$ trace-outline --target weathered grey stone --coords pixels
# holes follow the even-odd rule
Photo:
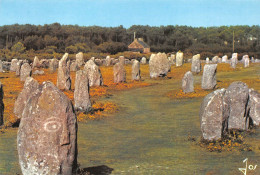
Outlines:
[[[39,58],[36,56],[35,55],[34,60],[32,65],[32,69],[36,68],[40,68],[41,66]]]
[[[119,61],[119,62],[114,65],[113,69],[114,79],[114,83],[126,82],[126,71],[123,64],[121,64],[123,63]]]
[[[214,64],[218,63],[219,56],[218,58],[218,56],[214,56],[212,59],[212,63]]]
[[[171,54],[170,58],[169,56],[169,61],[171,65],[175,64],[176,59],[176,55],[175,54]]]
[[[251,57],[251,62],[254,63],[255,61],[254,57]]]
[[[80,67],[85,64],[84,61],[84,56],[82,52],[78,52],[80,53],[76,54],[76,63],[78,66],[79,67]]]
[[[90,87],[95,86],[102,86],[103,84],[103,78],[101,72],[99,68],[94,62],[93,60],[89,60],[85,65],[84,67],[84,71],[86,72],[88,78],[89,84]]]
[[[4,72],[3,68],[3,64],[1,59],[0,61],[0,72]]]
[[[248,56],[247,54],[244,58],[243,56],[243,61],[245,69],[247,67],[249,67],[250,61]]]
[[[227,54],[226,56],[225,54],[222,58],[222,62],[225,63],[227,62],[228,58]]]
[[[0,81],[0,126],[4,124],[3,116],[4,112],[4,107],[3,98],[4,94],[3,87],[2,83]]]
[[[87,73],[84,71],[80,70],[76,72],[75,86],[74,95],[75,109],[84,112],[89,112],[91,109],[91,103],[89,93],[89,86]]]
[[[10,71],[11,63],[11,62],[6,61],[2,61],[3,65],[3,70],[8,71]]]
[[[219,89],[209,94],[204,98],[200,108],[200,123],[201,127],[202,135],[204,139],[210,141],[217,140],[221,139],[224,134],[226,133],[227,129],[227,116],[224,115],[224,111],[226,107],[226,105],[223,101],[224,96],[225,92],[225,89]]]
[[[30,98],[35,91],[39,88],[39,84],[36,80],[31,77],[27,77],[25,81],[23,89],[19,95],[18,96],[15,102],[14,107],[14,114],[19,118],[23,117],[22,116],[23,111],[28,99]]]
[[[35,70],[33,73],[33,75],[43,75],[44,73],[44,71],[42,70]]]
[[[230,65],[231,63],[231,67],[235,69],[238,61],[236,57],[232,57],[231,60]]]
[[[184,62],[183,56],[183,52],[180,52],[180,51],[176,53],[176,67],[182,66]]]
[[[200,54],[196,54],[198,55],[194,55],[192,58],[192,60],[191,71],[195,73],[199,73],[201,71],[201,67]]]
[[[140,62],[136,60],[134,60],[132,64],[132,80],[140,80],[141,79],[140,68]]]
[[[115,62],[115,58],[111,58],[111,65],[113,65],[117,62]]]
[[[20,59],[17,63],[16,68],[16,76],[20,76],[21,71],[21,67],[23,63],[22,59],[21,61]]]
[[[49,60],[45,59],[41,59],[40,62],[40,68],[48,68],[49,66]]]
[[[89,59],[95,62],[95,57],[92,57]]]
[[[119,56],[119,58],[118,59],[120,64],[124,65],[125,64],[125,60],[124,56]]]
[[[238,54],[237,53],[233,53],[232,56],[232,58],[236,58],[236,61],[238,61]],[[236,63],[237,65],[237,62]]]
[[[252,120],[254,125],[259,126],[260,124],[260,93],[259,93],[256,91],[252,89],[250,89],[249,92],[249,100],[248,104],[249,108],[249,116]]]
[[[10,71],[15,72],[16,72],[17,66],[17,64],[18,60],[16,59],[12,59],[11,62]]]
[[[21,81],[25,81],[28,76],[29,78],[32,74],[32,70],[31,66],[27,63],[24,63],[23,65],[22,63],[20,75],[20,79]]]
[[[50,82],[44,82],[39,88],[30,98],[27,102],[23,111],[17,137],[17,146],[20,166],[22,171],[22,174],[27,175],[39,174],[44,175],[56,175],[60,174],[65,175],[72,175],[73,170],[75,170],[77,163],[77,121],[72,104],[68,97]]]
[[[62,58],[59,62],[58,72],[57,83],[57,87],[62,90],[69,90],[71,89],[71,85],[70,70],[70,61],[68,57],[68,53],[65,53]]]
[[[125,59],[125,64],[128,65],[126,64],[131,64],[131,61],[129,59]]]
[[[59,65],[59,61],[55,58],[54,58],[50,60],[49,69],[49,70],[51,73],[55,72]]]
[[[112,63],[113,63],[114,66],[116,63],[119,63],[119,59],[114,59]]]
[[[241,82],[233,82],[227,89],[224,98],[224,102],[229,105],[224,115],[228,117],[228,129],[232,129],[247,130],[249,125],[248,114],[248,110],[247,105],[249,97],[249,91],[248,87],[245,83]]]
[[[210,62],[209,58],[207,56],[206,60],[206,64],[209,64]]]
[[[110,57],[111,56],[107,56],[105,60],[105,65],[108,66],[112,65],[112,61]]]
[[[73,61],[70,66],[70,71],[75,72],[79,70],[80,68],[76,62],[74,61]]]
[[[191,71],[187,71],[189,72],[186,72],[182,80],[182,89],[184,93],[187,93],[194,92],[194,82],[193,75]]]
[[[102,61],[99,59],[95,59],[95,63],[99,66],[101,66],[102,65]]]
[[[142,57],[141,62],[140,60],[141,64],[146,64],[147,63],[147,59],[144,57]]]
[[[162,77],[166,76],[169,71],[170,71],[171,67],[171,66],[168,59],[166,54],[164,53],[160,53],[160,52],[156,54],[152,54],[150,58],[149,65],[150,76],[151,78]]]
[[[204,69],[202,79],[202,83],[201,85],[202,89],[214,89],[217,83],[216,82],[216,76],[217,68],[217,64],[206,64],[204,67]]]

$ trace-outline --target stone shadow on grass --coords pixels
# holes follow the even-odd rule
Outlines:
[[[77,175],[110,175],[114,169],[109,167],[105,165],[101,165],[99,166],[90,167],[84,168],[80,168],[78,172],[77,171]]]

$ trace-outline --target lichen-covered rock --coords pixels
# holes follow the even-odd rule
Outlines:
[[[191,72],[198,73],[201,71],[201,67],[200,54],[196,54],[198,55],[194,55],[192,58]]]
[[[20,166],[23,174],[26,175],[32,174],[51,175],[56,175],[60,174],[65,175],[72,175],[73,170],[75,170],[77,163],[77,119],[71,102],[68,97],[50,82],[44,82],[39,88],[30,98],[27,102],[23,111],[17,137],[17,146]]]
[[[29,78],[32,74],[32,70],[31,66],[27,63],[23,63],[25,64],[22,64],[20,74],[20,79],[21,81],[25,81],[28,76]]]
[[[176,53],[176,67],[182,66],[184,62],[183,56],[183,52],[180,52],[180,51]]]
[[[147,59],[144,57],[142,57],[140,62],[142,63],[140,64],[146,64],[147,63]]]
[[[16,68],[16,76],[20,76],[21,71],[21,67],[23,63],[23,60],[19,60],[17,63]],[[28,64],[28,63],[27,62],[27,64]]]
[[[16,72],[18,59],[12,59],[11,62],[10,71],[15,72]]]
[[[252,89],[250,89],[249,92],[249,100],[248,104],[249,108],[249,116],[252,120],[254,125],[259,126],[260,124],[260,93],[259,93],[256,91]]]
[[[224,134],[226,133],[227,129],[227,116],[224,115],[224,111],[226,107],[226,105],[223,101],[224,95],[225,93],[225,89],[219,89],[209,94],[204,98],[200,108],[200,123],[201,127],[202,135],[204,139],[210,141],[217,140],[221,139]]]
[[[249,96],[249,89],[247,85],[245,83],[241,82],[233,82],[227,89],[224,98],[224,102],[229,105],[228,106],[227,110],[224,115],[228,117],[228,129],[230,129],[247,130],[249,125],[248,112],[248,107],[247,107]]]
[[[132,64],[132,80],[140,80],[141,79],[140,70],[140,62],[136,60],[134,60]]]
[[[39,88],[39,84],[36,80],[31,77],[27,77],[25,82],[24,85],[23,90],[21,92],[18,96],[15,102],[14,107],[14,114],[19,118],[21,118],[24,108],[27,102],[27,101],[35,91]]]
[[[119,62],[114,65],[113,68],[114,79],[114,83],[117,83],[126,82],[126,71],[124,67],[124,64],[121,64],[123,63],[119,61]]]
[[[76,63],[78,67],[80,67],[85,64],[84,61],[84,56],[82,52],[78,52],[80,53],[76,54]]]
[[[91,103],[89,93],[89,86],[87,74],[85,71],[80,70],[76,72],[75,86],[74,95],[75,109],[84,112],[89,112],[91,109]]]
[[[35,68],[40,68],[41,66],[39,58],[36,56],[35,55],[34,60],[32,66],[33,70]]]
[[[93,60],[89,60],[85,65],[84,67],[84,71],[86,72],[88,78],[89,84],[90,87],[95,86],[102,86],[103,84],[103,78],[101,72],[99,68],[94,62]]]
[[[217,64],[206,64],[204,67],[204,69],[202,79],[202,83],[201,85],[202,89],[214,89],[217,83],[216,80]]]
[[[68,53],[65,53],[62,58],[59,62],[58,72],[57,83],[57,87],[62,90],[69,90],[71,89],[71,85],[70,70],[70,61],[68,57]]]
[[[49,71],[52,73],[54,73],[58,67],[59,65],[59,61],[55,58],[54,58],[50,60],[49,67]]]
[[[80,68],[76,62],[74,61],[73,61],[70,66],[70,70],[71,72],[75,72],[79,70]]]
[[[166,76],[169,71],[170,71],[171,67],[171,66],[168,59],[166,54],[164,53],[158,53],[156,54],[152,54],[150,58],[149,65],[150,76],[151,78],[162,77]]]
[[[3,96],[4,96],[3,86],[1,82],[0,83],[0,126],[4,124],[3,118],[4,110]]]
[[[182,80],[182,89],[184,93],[187,93],[194,92],[194,81],[193,76],[191,71],[187,71],[189,72],[186,72]]]

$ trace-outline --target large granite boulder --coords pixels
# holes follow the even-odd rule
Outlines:
[[[21,81],[25,81],[28,76],[29,78],[32,74],[32,70],[31,66],[27,63],[23,63],[25,64],[22,64],[20,74],[20,79]]]
[[[140,68],[140,62],[138,60],[134,60],[132,64],[132,80],[140,80],[141,79]]]
[[[84,61],[84,56],[82,52],[78,52],[80,53],[76,54],[76,63],[78,66],[79,67],[80,67],[85,64]]]
[[[18,96],[15,102],[14,107],[14,114],[19,118],[21,118],[24,108],[27,102],[27,101],[35,91],[39,88],[39,84],[38,81],[37,81],[31,77],[27,77],[25,82],[24,85],[23,89],[19,95]]]
[[[119,62],[114,65],[113,68],[114,79],[114,83],[126,82],[126,71],[124,67],[124,63],[123,65],[122,62],[119,61]]]
[[[19,60],[17,63],[16,68],[16,76],[20,76],[21,72],[21,67],[23,63],[23,60]],[[27,62],[27,64],[28,64],[28,63]]]
[[[182,66],[184,62],[183,53],[184,52],[180,52],[180,51],[176,53],[176,67]]]
[[[249,89],[247,85],[245,83],[241,82],[233,82],[227,89],[224,98],[224,102],[229,105],[224,115],[228,117],[228,129],[248,130],[249,125],[248,110],[248,106],[247,106],[249,98]]]
[[[166,76],[169,71],[170,71],[171,67],[171,66],[166,54],[164,53],[158,53],[156,54],[152,54],[150,58],[149,65],[150,76],[151,78],[162,77]]]
[[[224,103],[223,100],[225,92],[225,89],[219,89],[209,94],[204,98],[200,108],[200,121],[202,134],[204,139],[210,141],[217,140],[221,139],[224,134],[226,133],[227,129],[227,116],[224,115],[224,111],[225,109],[227,104]]]
[[[16,72],[18,59],[12,59],[11,62],[10,71],[12,72]]]
[[[252,120],[254,125],[259,126],[260,124],[260,93],[259,93],[256,91],[252,89],[250,89],[249,92],[249,100],[248,104],[249,108],[249,116]]]
[[[194,82],[193,75],[191,71],[187,71],[189,72],[186,72],[182,80],[182,89],[184,93],[187,93],[194,92]]]
[[[68,97],[50,82],[44,82],[34,94],[30,97],[25,106],[21,119],[17,137],[17,146],[20,166],[23,174],[26,175],[40,174],[45,175],[56,175],[60,174],[65,175],[72,175],[73,170],[75,170],[77,163],[77,119],[71,102]]]
[[[39,58],[36,56],[35,55],[34,60],[32,65],[32,69],[36,68],[40,68],[41,66]]]
[[[78,110],[84,112],[89,112],[91,109],[91,103],[89,93],[89,87],[88,78],[86,72],[82,70],[80,70],[76,72],[75,86],[74,95],[74,100],[75,104],[74,105],[76,110]]]
[[[194,55],[192,58],[191,72],[198,73],[201,71],[201,67],[200,54],[196,54],[198,55]]]
[[[68,57],[68,53],[65,53],[62,58],[59,62],[58,72],[57,81],[57,87],[62,90],[69,90],[71,89],[71,85],[70,70],[70,61]]]
[[[85,65],[84,67],[84,71],[86,72],[88,78],[89,84],[90,87],[95,86],[102,86],[103,84],[103,78],[101,72],[99,68],[94,62],[93,60],[89,60]]]
[[[4,107],[3,98],[4,94],[3,87],[2,83],[0,81],[0,126],[4,124],[3,116],[4,112]]]
[[[201,85],[202,89],[214,89],[217,83],[216,80],[217,64],[206,64],[204,67],[204,69],[202,79],[202,83]]]
[[[54,73],[58,67],[59,65],[59,61],[55,58],[54,58],[50,60],[49,67],[49,71],[52,73]]]

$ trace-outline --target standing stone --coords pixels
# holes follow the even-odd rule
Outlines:
[[[44,175],[56,175],[60,174],[65,175],[72,175],[72,172],[76,169],[77,163],[77,119],[71,102],[66,95],[59,90],[55,85],[50,82],[44,82],[34,94],[30,98],[27,102],[23,111],[17,137],[17,146],[20,166],[22,171],[22,174],[27,175],[39,174]]]
[[[18,96],[15,102],[14,107],[14,114],[19,118],[21,118],[23,111],[28,99],[30,98],[35,91],[39,88],[39,84],[38,81],[37,81],[31,77],[27,77],[25,83],[24,82],[24,87],[22,91]]]
[[[77,67],[82,67],[80,66],[84,65],[84,56],[82,52],[78,52],[80,53],[76,54],[76,64],[79,66]]]
[[[123,65],[125,64],[125,60],[124,56],[121,56],[117,59],[119,59],[119,63],[122,65]]]
[[[237,64],[237,62],[238,62],[236,57],[232,57],[231,60],[230,65],[231,63],[231,67],[235,69]]]
[[[115,64],[113,68],[114,79],[114,83],[126,82],[126,71],[123,64],[119,62]]]
[[[235,129],[244,130],[248,129],[249,124],[248,115],[248,110],[247,105],[249,97],[249,91],[248,87],[245,83],[241,82],[233,82],[227,89],[224,98],[224,102],[229,105],[228,106],[227,110],[225,115],[228,117],[228,129]]]
[[[40,62],[40,68],[48,68],[49,66],[49,60],[45,59],[41,59]]]
[[[112,60],[111,60],[110,56],[107,56],[105,60],[105,66],[110,66],[112,64]]]
[[[169,71],[170,71],[171,67],[171,66],[168,59],[166,54],[164,53],[160,53],[160,52],[157,54],[152,54],[150,58],[149,65],[150,76],[151,78],[162,77],[166,76]]]
[[[194,81],[193,76],[191,71],[187,71],[189,72],[186,72],[182,80],[182,89],[184,93],[187,93],[194,92]]]
[[[201,67],[200,54],[196,54],[198,55],[194,55],[192,58],[192,60],[191,71],[195,73],[199,73],[201,71]]]
[[[227,129],[227,118],[224,114],[223,112],[225,109],[226,105],[223,101],[224,96],[225,92],[225,89],[219,89],[209,94],[204,98],[200,108],[200,122],[202,134],[204,139],[210,141],[215,141],[221,139],[224,134],[226,133]]]
[[[207,56],[206,60],[206,64],[209,64],[210,62],[209,58]]]
[[[225,55],[222,57],[222,62],[225,63],[228,61],[228,57],[229,56]]]
[[[10,71],[15,72],[16,72],[17,64],[18,60],[16,59],[12,59],[11,62]]]
[[[249,104],[248,102],[249,110],[249,116],[252,120],[254,125],[259,126],[260,124],[260,93],[259,93],[256,91],[252,89],[250,89],[249,92]]]
[[[73,61],[70,66],[70,71],[75,72],[79,70],[80,68],[76,62],[74,61]]]
[[[233,53],[232,56],[232,58],[235,58],[236,62],[237,65],[238,61],[238,54],[237,53]]]
[[[204,67],[204,69],[202,79],[202,83],[201,85],[202,89],[214,89],[217,83],[216,82],[216,76],[217,68],[217,64],[206,64]]]
[[[3,86],[1,82],[0,83],[0,126],[4,124],[3,118],[4,110],[3,95],[4,97]]]
[[[170,55],[169,60],[171,65],[175,64],[176,56],[175,54],[171,54],[171,57]]]
[[[99,59],[95,59],[95,63],[99,66],[101,66],[102,65],[102,61]]]
[[[90,87],[95,86],[102,86],[103,84],[103,78],[101,72],[99,68],[94,62],[93,60],[89,60],[85,65],[84,67],[84,71],[86,72],[89,83],[89,85]]]
[[[28,76],[29,78],[32,74],[32,70],[31,66],[27,63],[26,63],[21,66],[20,79],[21,81],[25,81]]]
[[[254,57],[251,57],[251,62],[254,63],[255,61]]]
[[[50,60],[49,69],[50,72],[53,73],[55,72],[58,67],[59,63],[59,61],[55,58],[54,58]]]
[[[36,68],[40,68],[40,61],[38,57],[36,56],[35,55],[34,60],[32,65],[32,69]]]
[[[20,76],[21,71],[21,67],[23,63],[22,59],[21,61],[20,59],[17,63],[16,68],[16,76]]]
[[[184,61],[183,56],[183,52],[180,52],[180,51],[176,53],[176,67],[182,66]]]
[[[212,63],[217,64],[215,63],[219,63],[218,62],[219,57],[218,56],[214,56],[212,59]]]
[[[129,59],[125,59],[125,64],[128,65],[126,64],[131,64],[131,61]]]
[[[147,63],[147,59],[144,57],[142,57],[141,62],[141,64],[146,64]]]
[[[132,80],[141,80],[140,69],[140,62],[136,60],[134,60],[132,64]]]
[[[89,93],[89,86],[87,74],[85,71],[80,70],[76,72],[75,86],[74,95],[75,109],[84,112],[89,112],[91,109],[91,103]]]
[[[249,65],[250,61],[248,56],[244,58],[244,67],[246,67],[244,68],[249,67]]]
[[[62,90],[69,90],[71,89],[71,85],[70,70],[70,61],[68,57],[68,53],[65,53],[62,58],[59,62],[58,72],[57,83],[57,87]]]
[[[95,57],[92,57],[89,59],[95,62]]]
[[[0,61],[0,72],[4,72],[3,68],[3,64],[1,59]]]

